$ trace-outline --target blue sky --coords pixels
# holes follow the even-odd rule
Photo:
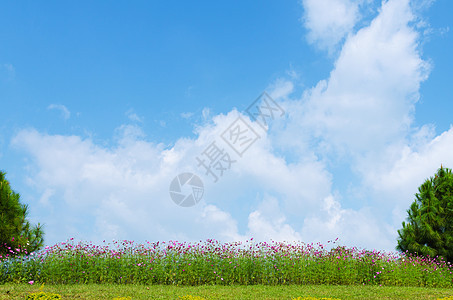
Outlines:
[[[3,2],[0,16],[0,169],[6,171],[13,187],[30,206],[30,219],[46,225],[46,243],[51,244],[73,237],[84,240],[101,241],[105,239],[165,240],[193,240],[215,238],[226,241],[247,238],[323,242],[337,238],[346,245],[394,250],[396,234],[419,185],[442,164],[453,167],[452,97],[453,4],[447,0],[391,0],[387,1],[357,0],[292,1],[189,2],[181,1],[106,2]],[[241,157],[230,154],[237,162],[216,182],[197,165],[196,158],[215,140],[222,146],[221,133],[240,116],[260,133],[260,138]],[[195,207],[183,208],[173,203],[168,192],[170,183],[180,172],[194,172],[203,180],[205,191],[202,199]],[[284,109],[284,116],[273,119],[268,130],[263,132],[244,111],[264,90]]]

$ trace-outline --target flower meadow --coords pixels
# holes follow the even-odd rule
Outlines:
[[[82,242],[77,243],[72,239],[33,253],[22,253],[20,249],[7,249],[12,255],[0,258],[0,283],[58,284],[93,283],[189,285],[252,285],[256,284],[273,285],[301,284],[361,285],[440,287],[452,287],[453,271],[450,263],[438,258],[420,257],[406,254],[364,250],[335,245],[336,241],[329,241],[330,245],[280,242],[255,242],[251,239],[244,242],[223,243],[209,239],[204,242],[192,243],[172,241],[166,242],[149,242],[137,244],[132,241],[115,241],[101,245]]]

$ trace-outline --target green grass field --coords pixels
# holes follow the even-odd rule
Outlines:
[[[113,299],[117,297],[130,297],[130,299],[178,299],[182,296],[188,295],[197,296],[207,299],[286,299],[290,300],[299,297],[331,298],[344,299],[435,299],[453,296],[453,289],[439,288],[407,287],[352,286],[318,285],[300,285],[278,286],[257,285],[247,286],[211,286],[205,285],[199,286],[133,285],[91,284],[85,285],[47,285],[42,289],[46,292],[61,294],[62,299]],[[29,284],[2,284],[0,288],[0,299],[25,299],[27,294],[39,291],[39,285],[33,286]]]

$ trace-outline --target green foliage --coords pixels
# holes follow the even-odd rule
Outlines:
[[[453,262],[453,177],[451,169],[440,167],[434,177],[427,179],[419,188],[416,198],[407,211],[408,215],[407,222],[402,223],[402,229],[398,230],[399,237],[396,249],[401,251],[424,256],[434,257],[438,256],[450,262]]]
[[[52,293],[47,293],[43,291],[44,287],[44,285],[43,283],[39,289],[39,292],[31,293],[25,298],[28,300],[45,300],[62,299],[61,295]]]
[[[336,247],[330,251],[312,245],[276,243],[243,244],[239,243],[223,244],[211,241],[203,244],[168,243],[164,244],[154,243],[135,245],[131,242],[121,241],[111,246],[102,246],[68,241],[48,248],[35,255],[20,259],[9,259],[0,264],[0,285],[7,283],[28,283],[32,284],[45,282],[49,284],[140,284],[149,286],[159,284],[180,286],[229,285],[293,285],[314,284],[395,286],[453,287],[453,267],[444,263],[419,257],[363,250],[355,248]]]
[[[41,291],[40,292],[32,293],[28,295],[27,295],[26,299],[29,300],[45,300],[62,299],[60,294],[48,293]]]
[[[32,227],[27,219],[28,213],[28,205],[20,203],[20,195],[12,190],[9,183],[6,179],[4,172],[0,172],[0,260],[6,257],[13,257],[19,255],[27,254],[40,249],[43,245],[43,238],[44,234],[41,224]]]

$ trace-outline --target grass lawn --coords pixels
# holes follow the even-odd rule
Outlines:
[[[313,285],[284,285],[270,286],[266,285],[236,286],[207,285],[203,286],[141,285],[135,285],[91,284],[81,285],[45,285],[42,291],[61,294],[62,299],[112,299],[116,297],[132,297],[129,299],[177,299],[181,296],[189,295],[202,297],[206,299],[291,299],[299,297],[307,297],[349,299],[435,299],[453,296],[453,289],[445,288],[399,287],[357,286]],[[24,299],[29,292],[39,292],[39,285],[21,284],[8,284],[0,285],[0,299]]]

